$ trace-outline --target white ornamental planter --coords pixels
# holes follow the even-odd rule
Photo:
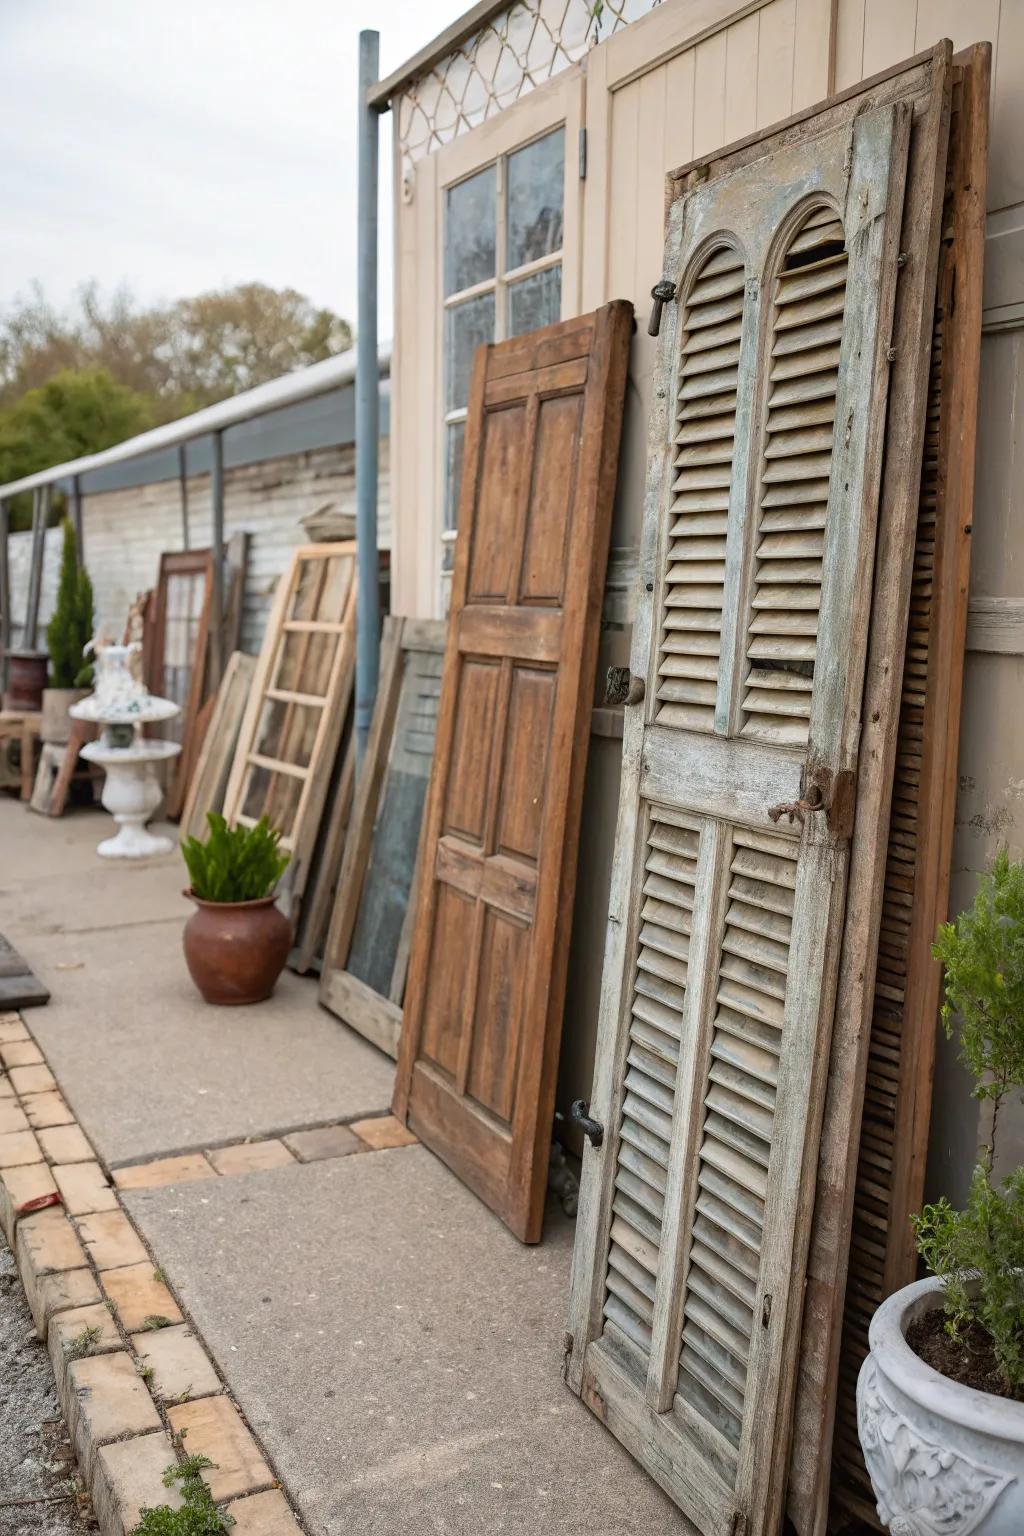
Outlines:
[[[1024,1405],[958,1384],[929,1367],[906,1345],[905,1332],[916,1319],[941,1304],[941,1281],[932,1277],[902,1289],[883,1303],[873,1317],[869,1330],[870,1352],[861,1369],[857,1391],[858,1423],[861,1446],[877,1500],[879,1517],[894,1536],[1021,1536],[1024,1531]]]

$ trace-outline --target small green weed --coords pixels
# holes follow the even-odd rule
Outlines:
[[[89,1355],[94,1347],[100,1340],[102,1329],[97,1325],[88,1325],[78,1334],[64,1343],[63,1348],[64,1355],[68,1359],[79,1359]]]
[[[172,1326],[172,1321],[165,1316],[156,1314],[150,1314],[144,1319],[141,1331],[155,1331]]]
[[[177,1510],[165,1505],[142,1508],[140,1521],[131,1536],[226,1536],[235,1523],[233,1517],[217,1509],[201,1475],[202,1471],[215,1465],[202,1454],[184,1457],[180,1464],[173,1464],[164,1471],[163,1480],[165,1487],[180,1486],[182,1505]]]

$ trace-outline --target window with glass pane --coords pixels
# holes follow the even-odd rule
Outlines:
[[[475,350],[481,345],[528,332],[560,319],[565,168],[565,132],[560,127],[446,189],[444,239],[444,545],[441,569],[451,571],[452,539],[456,528],[468,399]]]

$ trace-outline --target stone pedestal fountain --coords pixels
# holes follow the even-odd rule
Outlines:
[[[173,701],[151,695],[132,669],[133,658],[141,649],[137,642],[129,645],[107,645],[95,649],[96,687],[90,696],[71,707],[71,716],[101,725],[101,738],[82,747],[82,756],[104,768],[106,777],[101,802],[119,825],[116,835],[101,842],[97,851],[103,857],[140,858],[169,852],[173,847],[172,839],[147,832],[146,823],[159,806],[163,793],[156,774],[156,765],[179,755],[182,747],[176,742],[142,737],[142,725],[174,718],[181,710]]]

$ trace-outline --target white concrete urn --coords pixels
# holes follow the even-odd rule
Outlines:
[[[963,1386],[932,1369],[911,1350],[904,1335],[916,1319],[942,1304],[942,1282],[932,1277],[899,1290],[876,1310],[869,1329],[870,1352],[862,1367],[856,1389],[860,1443],[876,1497],[879,1518],[894,1536],[1024,1536],[1024,1405]]]
[[[93,693],[70,708],[71,717],[96,723],[102,727],[101,738],[82,747],[82,757],[105,768],[105,782],[101,802],[118,823],[118,833],[99,844],[97,852],[105,858],[141,858],[172,851],[171,839],[148,832],[146,825],[164,795],[156,776],[156,766],[181,753],[181,745],[173,741],[143,738],[141,728],[145,723],[170,720],[181,712],[176,702],[150,695],[132,669],[132,660],[141,648],[136,644],[96,646],[96,687]]]

